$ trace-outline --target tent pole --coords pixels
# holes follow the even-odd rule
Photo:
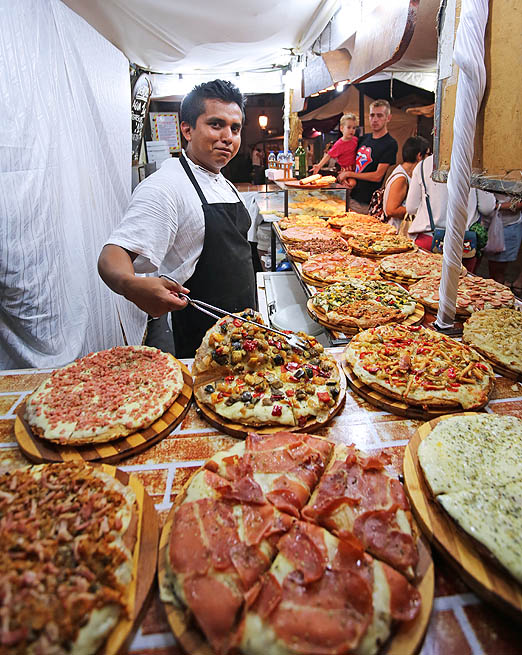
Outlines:
[[[359,123],[362,130],[363,135],[365,131],[364,127],[365,125],[365,112],[364,97],[364,93],[358,85],[357,88],[359,95]]]

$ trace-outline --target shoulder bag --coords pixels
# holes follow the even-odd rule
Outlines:
[[[426,199],[426,203],[431,229],[433,236],[430,250],[435,253],[442,254],[443,250],[443,245],[445,234],[445,228],[436,228],[434,223],[430,200],[426,185],[423,168],[424,160],[421,163],[421,177]],[[462,259],[469,259],[475,257],[477,253],[477,236],[474,231],[466,230],[464,236]]]

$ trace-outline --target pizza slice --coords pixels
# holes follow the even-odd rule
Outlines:
[[[332,458],[320,482],[302,513],[304,518],[318,523],[342,536],[354,537],[373,555],[386,562],[411,579],[415,577],[415,568],[418,561],[418,553],[410,522],[409,505],[401,483],[386,472],[381,458],[367,455],[351,446],[337,445]]]
[[[180,603],[190,611],[211,645],[218,654],[227,652],[238,622],[246,593],[269,567],[276,552],[276,542],[289,528],[293,519],[277,511],[273,505],[266,503],[259,485],[250,479],[238,482],[225,480],[211,471],[205,469],[195,475],[175,511],[166,558],[166,579],[160,594],[163,600]]]
[[[205,464],[205,468],[213,471],[225,479],[245,485],[245,480],[251,480],[259,486],[266,499],[281,511],[299,517],[300,510],[304,507],[324,470],[332,452],[333,444],[326,440],[309,435],[286,432],[279,432],[273,435],[265,435],[249,434],[244,442],[239,443],[229,450],[217,453]]]
[[[259,584],[250,591],[247,600],[248,609],[237,636],[241,652],[251,655],[334,655],[351,652],[369,655],[376,653],[389,636],[393,621],[409,621],[417,615],[420,605],[420,596],[417,590],[397,571],[365,554],[357,545],[347,540],[337,538],[318,526],[297,521],[287,534],[279,540],[277,557]]]

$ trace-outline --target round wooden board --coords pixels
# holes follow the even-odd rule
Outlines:
[[[327,189],[336,188],[338,187],[332,186],[337,183],[331,183],[327,185],[302,184],[301,185],[299,180],[282,180],[286,186],[292,189],[315,190],[322,190]]]
[[[342,366],[348,381],[348,386],[355,392],[368,402],[380,409],[409,418],[419,420],[429,420],[447,414],[458,413],[462,413],[462,408],[458,407],[453,410],[447,407],[433,408],[429,410],[425,410],[418,406],[409,405],[403,402],[385,395],[365,384],[354,375],[352,367],[346,360],[344,353],[343,356]]]
[[[402,254],[410,252],[413,252],[418,249],[415,247],[412,249],[407,250],[400,253],[365,253],[352,246],[352,254],[357,256],[366,258],[371,259],[375,259],[379,260],[391,255],[396,254]]]
[[[213,426],[219,430],[234,437],[241,438],[245,438],[251,432],[255,432],[262,435],[269,435],[280,431],[299,432],[310,432],[317,428],[327,425],[335,415],[339,413],[344,403],[347,385],[342,370],[339,370],[339,388],[340,392],[335,404],[331,409],[328,417],[325,422],[320,422],[315,419],[308,420],[303,426],[292,426],[278,425],[266,427],[253,425],[245,425],[228,421],[213,411],[207,406],[203,404],[194,396],[195,402],[203,417]]]
[[[139,453],[155,444],[170,433],[183,419],[187,413],[191,403],[193,382],[189,369],[179,361],[182,370],[184,384],[179,396],[160,418],[147,428],[119,439],[104,443],[97,443],[76,446],[70,445],[60,445],[46,440],[34,434],[24,418],[25,408],[25,402],[18,407],[14,428],[16,440],[22,452],[30,461],[35,463],[58,462],[76,460],[82,460],[88,462],[96,462],[117,463],[123,459]]]
[[[450,517],[433,498],[425,482],[424,477],[418,458],[418,448],[422,440],[428,436],[438,422],[450,417],[451,415],[430,420],[419,428],[406,447],[404,455],[404,469],[405,487],[411,503],[413,512],[423,532],[435,546],[449,561],[466,582],[477,594],[510,614],[519,621],[522,619],[522,588],[511,576],[479,554],[467,534],[458,528]],[[473,412],[462,412],[457,415],[473,415]]]
[[[347,335],[354,335],[366,328],[348,327],[340,326],[322,318],[320,314],[316,313],[312,300],[312,298],[309,298],[306,305],[308,313],[312,319],[331,330],[343,333]],[[416,303],[415,311],[403,321],[400,324],[405,326],[416,325],[423,321],[425,314],[424,306],[420,303]]]
[[[410,278],[396,274],[389,273],[382,270],[382,263],[379,267],[379,273],[383,278],[405,285],[410,286],[429,276],[424,276],[420,278]],[[467,269],[462,265],[461,273],[461,277],[467,276]]]
[[[306,275],[306,274],[301,271],[300,274],[302,280],[309,285],[319,288],[323,288],[335,283],[332,282],[328,282],[319,280],[317,280]]]
[[[416,570],[416,580],[415,584],[421,596],[421,611],[414,621],[402,623],[380,651],[379,655],[413,655],[420,650],[429,622],[432,609],[434,594],[434,566],[429,546],[425,542],[420,531],[417,526],[419,559]],[[188,610],[172,602],[163,601],[168,621],[174,635],[187,655],[216,655],[203,634],[192,619]],[[159,544],[158,563],[158,578],[160,590],[166,583],[166,561],[170,536],[176,509],[183,500],[193,477],[204,467],[201,467],[189,478],[176,498],[162,530]],[[239,651],[233,648],[229,655],[238,655]]]
[[[100,465],[102,470],[122,483],[131,487],[136,495],[139,511],[138,515],[137,538],[133,553],[133,578],[127,588],[129,592],[128,617],[122,618],[111,632],[105,644],[97,651],[97,655],[116,655],[126,651],[143,615],[145,604],[154,581],[157,562],[158,543],[160,534],[159,527],[159,518],[151,498],[135,475],[131,475],[112,466]]]

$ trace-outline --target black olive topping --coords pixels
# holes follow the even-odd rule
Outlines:
[[[252,395],[250,392],[246,391],[242,393],[240,397],[240,400],[245,403],[253,401],[252,400]]]
[[[213,385],[209,384],[204,387],[205,392],[209,393],[209,394],[214,392],[215,391],[215,387]]]

